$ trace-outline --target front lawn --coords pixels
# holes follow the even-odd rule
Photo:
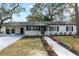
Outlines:
[[[79,38],[72,36],[56,36],[56,38],[57,38],[62,42],[67,45],[71,48],[76,50],[79,51]]]
[[[6,48],[1,51],[0,50],[0,55],[3,56],[38,56],[43,55],[41,56],[45,55],[48,55],[46,50],[45,50],[43,45],[41,41],[42,38],[40,37],[23,37],[23,38],[19,40],[13,44]]]

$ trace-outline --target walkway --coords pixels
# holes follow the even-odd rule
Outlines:
[[[54,41],[50,38],[46,36],[42,37],[45,39],[43,40],[46,40],[48,44],[52,46],[52,48],[58,56],[77,56],[71,52],[60,45]]]
[[[0,36],[0,51],[5,48],[7,47],[18,40],[24,36],[22,35],[8,35],[4,36]]]

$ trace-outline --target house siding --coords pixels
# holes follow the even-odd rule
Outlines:
[[[2,35],[6,33],[6,30],[4,26],[2,26],[2,28],[0,30],[0,35]]]
[[[15,34],[20,34],[20,27],[16,27],[15,30]]]
[[[25,35],[32,36],[41,36],[41,31],[25,31]]]
[[[76,26],[74,25],[51,25],[52,28],[53,26],[56,27],[54,26],[59,27],[59,31],[48,31],[50,30],[46,31],[45,34],[46,35],[51,35],[49,34],[55,35],[70,35],[70,32],[71,32],[71,35],[75,35],[76,33]],[[73,27],[73,31],[68,31],[66,31],[66,26]],[[49,29],[49,27],[47,28]],[[61,33],[62,33],[63,34],[61,34]]]

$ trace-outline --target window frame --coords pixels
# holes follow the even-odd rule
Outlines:
[[[73,31],[73,26],[66,26],[66,31]]]
[[[50,28],[49,26],[49,31],[59,31],[59,26],[51,26]]]

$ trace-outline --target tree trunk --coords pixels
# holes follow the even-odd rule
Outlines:
[[[78,10],[78,3],[75,3],[75,17],[77,30],[77,35],[79,38],[79,21]]]
[[[2,28],[3,21],[1,21],[0,24],[0,28]]]

